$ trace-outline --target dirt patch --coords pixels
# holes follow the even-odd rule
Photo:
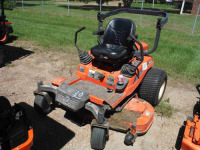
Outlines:
[[[47,116],[49,117],[42,117],[35,113],[33,109],[33,103],[34,99],[33,92],[36,88],[37,81],[42,80],[46,83],[50,83],[54,77],[60,76],[69,77],[74,76],[79,58],[75,55],[70,55],[65,53],[59,52],[48,51],[40,47],[33,46],[33,44],[29,42],[24,41],[22,42],[15,42],[6,46],[10,51],[8,58],[14,54],[17,56],[10,60],[12,67],[8,65],[0,68],[0,95],[8,98],[12,104],[17,103],[22,103],[26,106],[28,113],[28,117],[32,118],[35,135],[34,145],[33,149],[82,149],[90,149],[90,125],[88,125],[81,127],[70,121],[64,117],[66,112],[63,110],[58,108]],[[180,83],[171,79],[169,80],[164,98],[170,98],[170,104],[179,109],[180,111],[176,113],[170,118],[161,117],[155,114],[155,120],[152,126],[146,134],[137,138],[133,146],[125,146],[123,142],[124,140],[125,134],[113,131],[110,131],[110,138],[106,145],[106,149],[122,149],[141,150],[164,149],[168,150],[174,148],[179,129],[188,115],[192,116],[192,109],[197,100],[198,93],[196,91],[194,86],[184,83]],[[30,52],[28,54],[19,52],[20,51]]]

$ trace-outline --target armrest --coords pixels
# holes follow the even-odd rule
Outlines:
[[[104,34],[104,30],[102,29],[96,31],[95,32],[94,30],[93,35],[103,35]]]

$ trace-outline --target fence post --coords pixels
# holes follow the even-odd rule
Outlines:
[[[154,9],[154,0],[153,1],[152,9],[153,7]]]
[[[200,2],[199,5],[195,19],[192,31],[192,35],[193,34],[195,26],[199,12],[200,8]]]
[[[43,10],[43,16],[44,14],[44,0],[42,0],[42,4]]]
[[[185,3],[185,0],[183,0],[181,9],[180,14],[184,13],[183,12],[184,7]]]
[[[22,8],[24,11],[24,4],[23,0],[22,1]]]
[[[68,16],[70,15],[70,11],[69,8],[70,10],[69,4],[69,0],[68,1]]]
[[[142,15],[140,15],[140,21],[139,25],[141,25],[142,17]],[[142,1],[141,11],[143,8],[143,0]]]
[[[100,0],[100,11],[101,13],[102,1],[102,0]]]

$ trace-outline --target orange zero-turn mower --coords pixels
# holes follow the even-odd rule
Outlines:
[[[181,150],[200,150],[200,115],[199,117],[200,113],[200,97],[199,100],[194,107],[193,114],[194,112],[194,118],[192,117],[188,117],[186,123],[185,129],[182,141]],[[199,85],[196,87],[200,95],[200,85]]]
[[[25,110],[18,104],[16,104],[13,106],[11,106],[9,100],[2,96],[0,96],[0,150],[28,150],[32,147],[33,143],[33,128],[31,127],[29,122],[26,116]]]
[[[67,110],[78,114],[82,117],[83,112],[87,112],[93,116],[87,118],[93,118],[91,125],[91,147],[94,149],[104,149],[107,140],[109,136],[109,129],[112,129],[126,133],[124,144],[132,145],[138,134],[144,134],[149,129],[153,122],[154,118],[154,110],[153,106],[157,105],[162,99],[167,83],[167,73],[161,69],[153,68],[154,62],[153,58],[149,54],[154,52],[157,48],[161,30],[163,26],[168,20],[168,14],[163,12],[156,11],[129,9],[119,9],[105,13],[98,13],[98,18],[99,24],[98,31],[94,32],[93,34],[98,36],[98,45],[91,48],[91,51],[87,52],[80,50],[76,43],[77,43],[77,34],[85,28],[85,27],[78,30],[75,35],[75,44],[77,48],[80,61],[75,77],[72,79],[62,78],[58,78],[53,81],[51,85],[44,85],[42,81],[38,82],[38,89],[34,92],[35,96],[34,105],[35,109],[46,114],[50,112],[53,108],[62,106]],[[147,15],[159,16],[164,18],[158,18],[157,25],[157,31],[154,48],[150,51],[148,44],[139,41],[137,36],[135,23],[131,19],[115,18],[110,21],[104,31],[103,22],[105,18],[121,13],[125,13]]]
[[[1,8],[0,23],[0,68],[1,66],[2,65],[4,60],[4,56],[3,45],[7,42],[9,35],[9,34],[13,32],[13,29],[11,25],[11,22],[8,22],[8,20],[6,20],[6,17],[4,13],[4,8],[3,3],[4,5],[4,0],[1,0]]]
[[[0,23],[0,43],[6,43],[8,39],[10,33],[13,33],[13,29],[11,25],[11,21],[10,23],[7,19],[6,21],[6,16],[4,12],[4,0],[1,0],[1,8]]]

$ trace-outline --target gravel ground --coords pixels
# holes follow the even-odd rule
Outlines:
[[[12,62],[1,68],[0,69],[0,95],[8,98],[12,104],[17,103],[21,103],[21,105],[25,107],[28,117],[30,117],[34,128],[34,145],[32,150],[43,150],[50,149],[54,150],[63,149],[77,149],[81,150],[90,149],[90,125],[80,126],[72,122],[65,117],[68,115],[64,110],[58,108],[54,111],[50,113],[47,117],[43,117],[37,114],[33,109],[33,101],[34,99],[33,92],[36,88],[37,81],[42,80],[46,83],[50,83],[53,78],[57,76],[61,76],[70,77],[74,75],[76,70],[78,57],[59,52],[52,51],[48,52],[40,47],[33,46],[33,44],[25,41],[15,42],[6,46],[5,45],[6,55],[6,63]],[[133,146],[125,146],[123,142],[125,134],[113,131],[110,131],[110,138],[106,145],[107,150],[113,149],[126,150],[150,150],[155,149],[164,150],[175,149],[175,144],[179,129],[188,115],[192,116],[192,109],[197,100],[198,93],[196,91],[195,87],[187,83],[181,83],[169,78],[168,84],[164,98],[170,98],[170,102],[174,107],[180,110],[170,118],[162,117],[155,113],[155,120],[152,126],[146,134],[137,138]]]

